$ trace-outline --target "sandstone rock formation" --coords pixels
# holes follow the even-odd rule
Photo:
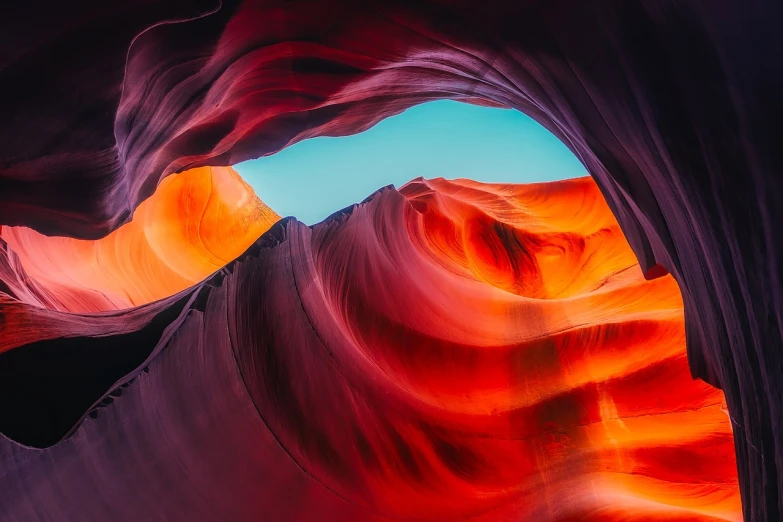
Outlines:
[[[731,424],[720,391],[690,377],[686,358],[682,300],[671,275],[648,282],[592,179],[538,185],[486,185],[470,181],[414,180],[399,191],[389,188],[311,228],[289,218],[279,222],[239,258],[193,288],[149,305],[107,315],[78,316],[26,306],[32,322],[57,325],[56,333],[6,323],[4,337],[27,331],[26,344],[0,355],[0,432],[41,449],[26,448],[7,438],[0,442],[2,520],[259,520],[648,520],[709,521],[741,519]]]
[[[783,153],[779,145],[779,122],[783,116],[781,63],[783,6],[779,1],[691,0],[582,2],[578,0],[457,2],[382,0],[377,2],[228,0],[112,3],[83,0],[75,2],[25,2],[3,12],[0,50],[0,224],[86,239],[101,238],[131,218],[134,210],[170,174],[205,165],[225,166],[269,153],[308,136],[354,133],[415,103],[438,98],[454,98],[512,107],[530,114],[563,140],[584,163],[604,194],[648,278],[671,272],[684,299],[688,361],[692,375],[724,390],[732,421],[745,519],[778,521],[783,517],[783,444],[779,435],[783,412],[783,290],[781,276]]]

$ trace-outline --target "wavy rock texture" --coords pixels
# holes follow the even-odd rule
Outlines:
[[[105,316],[77,316],[73,347],[37,341],[0,355],[0,417],[5,433],[46,447],[38,451],[5,439],[0,442],[0,519],[5,520],[288,520],[646,520],[701,521],[742,519],[731,426],[720,391],[690,377],[686,358],[682,300],[671,275],[648,282],[593,180],[586,178],[553,184],[487,185],[469,181],[415,180],[399,190],[383,189],[359,206],[337,213],[312,229],[289,218],[278,223],[241,257],[202,283],[169,299],[113,316],[127,331],[110,331]],[[93,362],[76,391],[63,386],[56,400],[48,392],[73,376],[74,368],[113,348],[125,356],[125,373],[111,357]],[[76,410],[75,401],[88,411],[71,431],[66,416],[42,418],[39,412],[54,401]],[[50,364],[56,350],[71,350],[65,368]],[[105,382],[107,369],[119,380],[111,387]],[[23,385],[35,393],[8,396]]]
[[[47,237],[29,228],[4,227],[0,235],[15,256],[16,272],[23,270],[37,290],[38,298],[29,297],[25,302],[60,311],[89,312],[121,309],[148,303],[172,295],[198,283],[246,250],[259,236],[279,220],[278,216],[258,199],[250,186],[231,168],[201,167],[164,179],[154,196],[139,206],[132,221],[100,240],[82,240],[60,237]],[[6,273],[2,280],[19,280]]]
[[[587,166],[609,203],[648,277],[670,272],[678,282],[684,299],[690,372],[724,390],[734,428],[745,519],[780,520],[783,516],[783,447],[780,436],[783,420],[783,341],[782,232],[783,150],[779,145],[783,59],[783,5],[779,1],[689,0],[584,2],[576,0],[455,2],[388,0],[370,2],[249,0],[109,3],[86,0],[75,2],[25,2],[4,13],[0,47],[0,224],[29,226],[44,233],[96,239],[119,227],[167,174],[202,165],[227,165],[272,152],[305,137],[354,133],[417,102],[447,97],[514,107],[531,115],[562,139]]]

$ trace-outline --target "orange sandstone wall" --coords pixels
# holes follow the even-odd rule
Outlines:
[[[153,196],[138,207],[131,221],[100,240],[83,240],[61,237],[49,237],[26,227],[3,227],[0,235],[18,257],[25,272],[41,286],[61,297],[65,309],[74,313],[126,308],[140,305],[172,295],[202,280],[238,256],[279,219],[278,215],[258,199],[251,187],[230,167],[201,167],[163,179]]]
[[[173,297],[137,308],[90,315],[57,312],[4,298],[0,341],[13,341],[0,356],[0,398],[0,431],[13,438],[45,447],[39,451],[0,437],[0,487],[14,520],[41,520],[35,507],[43,500],[53,519],[182,520],[272,520],[381,521],[385,520],[714,522],[742,520],[731,422],[721,391],[691,377],[686,356],[682,297],[670,274],[648,282],[592,178],[533,185],[482,184],[465,180],[413,180],[398,191],[390,187],[310,228],[292,219],[281,220],[248,248],[250,230],[265,229],[274,217],[228,169],[202,169],[169,179],[130,224],[97,243],[48,238],[14,228],[7,237],[23,250],[33,276],[51,285],[80,284],[138,301],[166,296],[239,256],[221,271]],[[105,250],[134,254],[106,263]],[[51,502],[50,484],[66,502]]]

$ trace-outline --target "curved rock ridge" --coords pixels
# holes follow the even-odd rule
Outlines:
[[[783,414],[783,228],[783,181],[779,123],[783,118],[782,3],[776,0],[553,1],[350,1],[207,0],[192,2],[84,2],[23,2],[3,14],[0,47],[0,224],[31,227],[44,233],[96,239],[121,226],[167,174],[203,165],[228,165],[272,152],[303,138],[356,132],[415,103],[438,98],[478,100],[522,110],[541,122],[573,150],[596,180],[649,278],[671,272],[682,290],[686,317],[688,358],[692,374],[724,389],[733,421],[746,520],[783,520],[783,445],[779,436]]]
[[[354,133],[417,102],[440,98],[478,100],[522,110],[541,122],[575,152],[596,180],[649,278],[670,272],[678,282],[684,299],[688,358],[692,374],[724,390],[733,424],[746,520],[783,520],[783,443],[780,436],[783,413],[783,227],[783,175],[783,149],[779,146],[783,83],[783,4],[777,0],[659,0],[583,2],[576,0],[407,1],[229,0],[114,2],[22,2],[3,13],[0,50],[0,224],[29,226],[44,233],[95,239],[120,226],[166,175],[200,165],[227,165],[269,153],[308,136]]]
[[[36,288],[36,298],[16,285],[22,301],[56,310],[74,312],[95,312],[133,307],[170,296],[198,283],[239,255],[278,220],[279,216],[260,201],[253,191],[232,168],[201,167],[164,179],[153,196],[138,207],[131,221],[100,240],[81,240],[63,237],[49,237],[25,227],[3,227],[0,236],[10,250],[5,258],[16,267],[6,266],[7,271],[25,272],[24,281]],[[4,281],[19,280],[8,273],[0,272]]]
[[[670,274],[648,282],[592,178],[537,185],[486,185],[466,180],[416,179],[398,190],[390,187],[310,228],[290,218],[279,221],[242,255],[202,283],[164,301],[116,313],[118,317],[170,313],[154,331],[141,323],[123,332],[112,331],[103,316],[76,315],[33,308],[40,322],[49,314],[72,318],[74,346],[88,346],[88,356],[132,343],[146,347],[137,366],[96,396],[97,380],[76,399],[93,407],[69,424],[41,421],[35,397],[0,392],[0,420],[15,429],[19,443],[34,435],[41,450],[0,438],[0,520],[259,520],[393,520],[550,521],[603,520],[736,521],[742,518],[731,425],[721,391],[691,378],[686,359],[682,299]],[[12,390],[24,380],[31,390],[73,374],[48,363],[57,348],[42,340],[0,354],[0,385]],[[60,386],[61,401],[68,399],[69,386]]]

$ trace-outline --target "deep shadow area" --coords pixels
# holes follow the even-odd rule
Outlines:
[[[144,328],[128,334],[105,337],[89,337],[59,338],[37,342],[0,354],[0,433],[22,444],[40,448],[52,445],[64,437],[86,412],[119,380],[140,367],[155,348],[164,331],[178,316],[190,297],[189,292],[170,306],[162,309]]]

